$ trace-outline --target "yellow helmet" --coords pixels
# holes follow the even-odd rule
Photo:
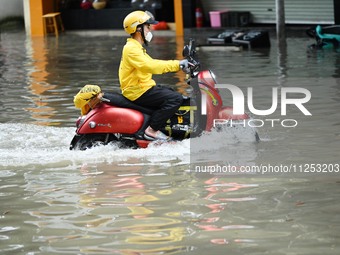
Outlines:
[[[159,22],[157,21],[156,21],[153,15],[148,11],[134,11],[132,12],[126,16],[123,22],[123,26],[126,33],[131,34],[135,33],[138,25],[145,24],[143,23],[150,24],[156,24]]]

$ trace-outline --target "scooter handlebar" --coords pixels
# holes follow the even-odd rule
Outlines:
[[[186,44],[183,49],[183,57],[185,57],[188,61],[188,68],[184,68],[187,70],[183,70],[184,67],[181,67],[181,68],[185,73],[190,74],[191,77],[195,77],[198,75],[200,67],[200,63],[195,58],[195,52],[196,54],[195,45],[195,40],[191,38],[187,46]]]

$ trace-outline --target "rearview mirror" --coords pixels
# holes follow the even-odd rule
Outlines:
[[[184,55],[182,56],[186,58],[189,57],[190,53],[190,51],[188,45],[185,45],[183,49],[182,55]]]

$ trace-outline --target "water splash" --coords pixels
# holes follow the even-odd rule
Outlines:
[[[187,161],[190,146],[189,141],[185,141],[172,144],[166,144],[151,146],[146,149],[121,149],[114,145],[100,146],[84,151],[69,151],[69,145],[75,133],[75,128],[65,127],[59,127],[41,126],[29,124],[0,124],[0,132],[1,136],[0,143],[0,166],[21,166],[39,164],[39,165],[56,164],[70,165],[86,163],[108,163],[124,161],[130,158],[147,158],[148,162],[159,163],[178,159],[181,161]]]

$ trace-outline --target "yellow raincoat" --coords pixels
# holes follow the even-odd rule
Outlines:
[[[156,83],[152,78],[152,74],[161,74],[171,72],[175,72],[180,70],[179,61],[177,60],[159,60],[151,58],[146,52],[146,51],[138,41],[132,38],[128,38],[126,44],[123,49],[122,58],[120,63],[119,72],[120,87],[123,95],[127,98],[133,101],[140,97],[145,92],[152,87],[156,85]]]

